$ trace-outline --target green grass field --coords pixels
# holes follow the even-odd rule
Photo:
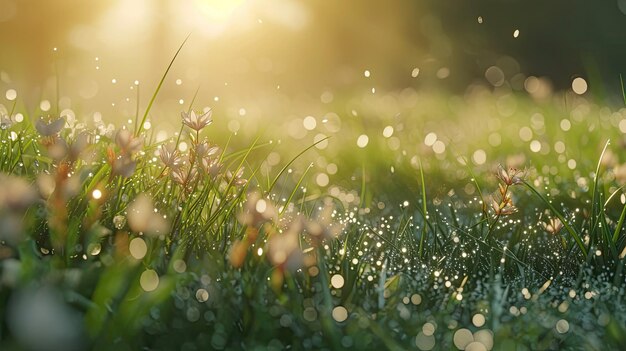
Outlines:
[[[356,91],[336,97],[313,117],[232,119],[225,110],[196,111],[193,102],[182,111],[151,111],[151,106],[111,129],[101,119],[80,124],[75,117],[34,109],[7,93],[0,132],[0,348],[8,350],[268,349],[571,350],[621,349],[626,345],[625,260],[626,111],[566,91],[538,99],[520,91],[492,90],[476,85],[462,96],[409,89],[385,92]],[[175,116],[180,120],[178,132],[160,141],[157,125]]]

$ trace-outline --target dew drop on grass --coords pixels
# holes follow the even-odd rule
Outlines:
[[[446,146],[444,142],[440,140],[436,140],[432,147],[433,151],[437,154],[442,154],[445,152]]]
[[[332,311],[332,316],[334,320],[338,322],[342,322],[346,320],[348,317],[348,312],[346,308],[342,306],[336,306]]]
[[[475,341],[481,343],[488,350],[492,350],[494,345],[493,336],[493,334],[491,330],[487,329],[483,329],[478,331],[473,334],[473,337]]]
[[[532,131],[529,127],[525,126],[519,129],[519,136],[521,140],[527,142],[531,140],[533,136],[533,132]]]
[[[195,295],[198,302],[204,302],[208,301],[209,297],[209,293],[206,289],[202,288],[201,288],[197,290]]]
[[[554,150],[558,153],[560,154],[565,152],[565,144],[561,141],[557,141],[554,146]]]
[[[118,215],[113,218],[113,223],[116,229],[121,229],[125,226],[126,222],[126,217],[125,217],[121,215]]]
[[[256,203],[255,208],[258,213],[263,213],[266,211],[267,207],[267,202],[263,199],[259,199]]]
[[[138,237],[137,237],[133,239],[132,239],[129,244],[129,251],[134,258],[138,260],[140,260],[144,258],[147,253],[147,246],[145,242],[142,238]]]
[[[418,294],[413,294],[410,299],[412,304],[414,305],[418,305],[421,304],[422,300],[422,297]]]
[[[496,87],[502,86],[504,84],[505,80],[505,76],[503,70],[496,66],[490,66],[485,72],[485,77],[489,83]]]
[[[436,341],[434,336],[432,335],[428,336],[423,333],[424,332],[419,332],[417,336],[416,335],[415,343],[418,349],[423,351],[427,351],[431,350],[435,347]]]
[[[338,170],[338,166],[334,163],[330,163],[326,166],[326,170],[328,174],[332,175],[336,174]]]
[[[580,77],[576,77],[572,82],[571,87],[575,94],[582,95],[587,91],[588,87],[586,80]]]
[[[485,318],[483,314],[477,313],[472,318],[472,322],[474,325],[475,326],[479,328],[482,327],[485,323]]]
[[[435,326],[433,323],[427,322],[422,327],[422,331],[424,335],[429,336],[433,335],[435,331],[436,327]]]
[[[51,106],[51,104],[49,100],[42,100],[40,103],[40,109],[45,112],[50,110]]]
[[[368,145],[369,141],[369,137],[367,135],[363,134],[359,136],[357,140],[357,146],[360,148],[364,148]]]
[[[383,129],[383,133],[382,133],[385,138],[388,138],[392,136],[394,131],[394,130],[392,126],[387,126]]]
[[[563,319],[560,319],[556,324],[555,329],[556,329],[558,333],[563,334],[567,333],[569,330],[569,324],[567,320]]]
[[[329,178],[327,174],[325,173],[319,173],[316,177],[316,184],[321,187],[326,187],[329,183]]]
[[[317,133],[313,139],[313,143],[315,143],[316,148],[322,150],[328,147],[328,140],[322,140],[328,137],[327,136],[327,135],[320,133],[318,135]]]
[[[498,133],[493,132],[495,133],[491,133],[488,138],[488,141],[491,146],[496,147],[500,145],[502,140],[501,135]]]
[[[173,267],[176,272],[180,273],[184,273],[186,270],[187,266],[185,262],[186,261],[180,260],[182,259],[178,259],[173,262]]]
[[[572,159],[570,159],[569,161],[568,159],[567,165],[569,169],[573,170],[575,169],[577,165],[576,160]]]
[[[311,266],[310,268],[309,266],[308,272],[311,277],[316,277],[319,273],[319,268],[316,266]]]
[[[472,158],[475,164],[480,165],[484,164],[486,161],[487,156],[485,151],[481,149],[478,149],[473,153]]]
[[[468,329],[464,328],[461,328],[454,333],[453,340],[455,346],[460,350],[464,350],[468,344],[473,343],[474,339],[472,332]]]
[[[308,116],[303,119],[303,124],[304,128],[308,130],[312,130],[316,128],[317,124],[316,118],[312,116]]]
[[[153,291],[158,287],[159,281],[159,277],[155,270],[147,269],[141,274],[140,279],[140,285],[143,290],[147,292]]]
[[[339,289],[343,287],[344,285],[344,280],[343,276],[339,274],[336,274],[331,277],[331,284],[335,289]]]
[[[307,321],[312,322],[316,320],[317,318],[317,311],[312,307],[308,307],[304,309],[303,314],[303,318]]]
[[[536,140],[532,140],[530,144],[530,150],[533,152],[537,153],[537,152],[541,151],[542,146],[540,141]]]
[[[101,245],[102,244],[97,243],[89,246],[89,251],[90,255],[95,256],[96,256],[100,253],[102,248]]]
[[[466,345],[464,350],[467,351],[488,351],[486,347],[482,343],[475,341]]]
[[[14,89],[8,89],[5,94],[6,99],[10,101],[12,101],[16,99],[17,97],[17,91]]]
[[[430,132],[425,136],[424,143],[427,146],[432,147],[437,140],[437,134],[433,132]]]

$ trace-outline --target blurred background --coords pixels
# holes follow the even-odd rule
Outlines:
[[[197,108],[210,105],[232,115],[294,114],[357,92],[379,93],[407,88],[461,94],[476,84],[494,88],[528,92],[539,98],[556,90],[571,89],[574,78],[583,77],[594,97],[618,104],[620,91],[619,76],[626,62],[626,0],[589,1],[581,0],[528,1],[518,0],[478,0],[472,1],[402,0],[378,1],[348,0],[339,2],[280,0],[253,1],[247,0],[90,0],[0,0],[0,77],[4,86],[17,92],[24,107],[34,114],[54,110],[57,98],[61,109],[71,107],[87,115],[99,112],[110,118],[125,118],[136,114],[137,104],[145,106],[169,61],[186,36],[190,36],[167,79],[154,111],[181,105],[186,109],[198,88]]]

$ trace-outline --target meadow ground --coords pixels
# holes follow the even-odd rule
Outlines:
[[[92,349],[264,349],[595,350],[620,349],[626,345],[625,260],[626,109],[610,107],[568,91],[536,97],[503,88],[495,90],[476,85],[460,96],[412,90],[338,95],[315,115],[276,120],[223,118],[226,112],[189,106],[183,111],[162,111],[140,114],[114,126],[100,117],[82,122],[80,107],[55,113],[23,105],[7,91],[0,133],[0,312],[0,344],[3,349],[65,350]],[[158,135],[158,120],[179,118],[181,130],[169,137]]]

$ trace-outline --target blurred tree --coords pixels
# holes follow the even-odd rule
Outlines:
[[[625,73],[624,66],[626,59],[626,0],[597,1],[577,0],[530,1],[526,0],[498,0],[448,1],[426,0],[433,15],[440,20],[443,33],[453,41],[453,54],[457,65],[462,65],[471,71],[471,76],[480,77],[486,68],[495,64],[499,56],[506,55],[514,58],[519,62],[522,72],[528,75],[544,75],[549,77],[557,88],[568,88],[574,75],[584,75],[597,84],[603,82],[615,89],[620,73]],[[513,32],[519,29],[519,36],[514,39]]]
[[[69,31],[79,25],[84,25],[95,19],[103,11],[110,6],[111,1],[101,0],[86,1],[76,0],[53,1],[31,0],[6,0],[1,3],[0,12],[10,11],[10,15],[0,16],[0,68],[10,68],[11,75],[16,78],[14,84],[20,87],[30,87],[26,91],[38,90],[45,86],[49,77],[54,75],[53,47],[64,47]],[[39,92],[22,96],[31,102],[37,102]]]

